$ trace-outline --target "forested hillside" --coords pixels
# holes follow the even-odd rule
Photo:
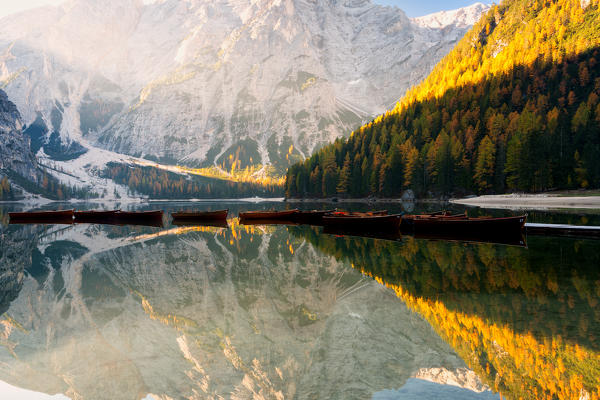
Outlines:
[[[409,188],[420,194],[502,193],[508,191],[541,191],[556,188],[600,188],[600,17],[599,0],[507,0],[492,8],[473,28],[449,55],[442,60],[424,82],[413,89],[390,111],[358,129],[346,140],[340,139],[319,151],[305,161],[289,168],[286,179],[286,197],[376,196],[396,197]]]
[[[278,197],[283,195],[283,189],[281,183],[266,178],[262,181],[238,181],[207,177],[207,176],[179,174],[167,171],[162,171],[156,168],[145,166],[132,166],[113,162],[109,162],[103,176],[113,180],[117,183],[127,186],[131,195],[145,195],[153,198],[172,199],[209,198],[228,198],[260,196],[265,197]]]

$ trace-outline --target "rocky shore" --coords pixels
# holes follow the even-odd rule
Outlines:
[[[558,194],[507,194],[505,195],[488,195],[469,198],[457,199],[451,199],[450,203],[487,208],[516,209],[555,209],[568,208],[591,209],[600,209],[600,195],[575,196]]]

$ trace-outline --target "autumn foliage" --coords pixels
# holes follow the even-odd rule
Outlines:
[[[425,81],[409,91],[396,107],[353,132],[349,139],[341,139],[317,152],[310,158],[289,168],[286,179],[286,196],[291,197],[363,197],[371,195],[382,197],[397,197],[408,188],[420,194],[477,193],[501,193],[509,191],[541,191],[557,188],[600,188],[600,52],[600,14],[598,1],[562,0],[507,0],[493,7],[434,69]]]
[[[530,238],[528,248],[483,244],[473,244],[420,240],[407,237],[398,242],[352,237],[324,236],[312,228],[288,227],[292,235],[304,238],[322,251],[348,262],[364,274],[391,288],[413,310],[422,315],[491,389],[510,399],[600,399],[600,310],[599,271],[595,267],[600,261],[596,243],[592,240],[572,240],[552,238]]]
[[[139,166],[110,162],[102,175],[128,187],[131,195],[145,195],[153,198],[176,199],[203,198],[223,198],[260,196],[265,197],[279,197],[282,193],[281,183],[276,180],[267,178],[259,180],[243,180],[243,176],[239,178],[223,179],[219,175],[209,176],[199,175],[200,171],[181,169],[181,174],[148,166]]]

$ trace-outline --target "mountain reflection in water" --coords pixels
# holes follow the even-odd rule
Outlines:
[[[91,225],[57,226],[1,226],[0,239],[0,349],[0,380],[15,386],[49,394],[62,393],[73,399],[142,399],[153,393],[155,398],[282,398],[315,399],[499,398],[487,390],[482,381],[509,398],[541,398],[547,394],[567,398],[582,388],[592,398],[597,398],[599,317],[596,305],[598,297],[597,242],[529,238],[529,249],[488,244],[474,245],[402,238],[399,242],[327,235],[311,227],[240,226],[234,218],[228,227],[170,227],[163,229]]]

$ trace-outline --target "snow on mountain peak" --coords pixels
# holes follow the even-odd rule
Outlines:
[[[462,27],[469,27],[473,25],[478,21],[482,14],[486,13],[490,9],[490,5],[489,5],[478,2],[466,7],[448,11],[443,11],[410,19],[417,25],[424,28],[443,29],[449,26]]]

